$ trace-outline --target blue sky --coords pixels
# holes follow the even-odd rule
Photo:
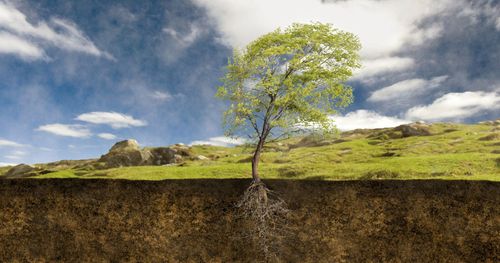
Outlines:
[[[355,102],[340,115],[331,117],[341,129],[384,127],[417,120],[472,122],[500,117],[500,5],[498,1],[404,0],[349,0],[345,1],[275,0],[234,1],[229,0],[155,1],[10,1],[0,0],[0,164],[45,162],[62,159],[74,159],[96,157],[105,152],[116,141],[133,137],[143,145],[167,145],[175,143],[210,143],[223,145],[235,142],[221,136],[221,115],[225,105],[213,96],[233,48],[242,48],[250,41],[278,27],[285,27],[294,22],[327,22],[358,35],[363,45],[361,53],[363,65],[350,82],[355,92]]]

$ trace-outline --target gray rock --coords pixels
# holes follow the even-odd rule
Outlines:
[[[101,156],[98,162],[106,163],[105,168],[111,168],[133,166],[156,165],[162,165],[181,162],[182,160],[182,155],[180,158],[176,157],[178,150],[167,147],[162,147],[146,149],[141,149],[136,140],[127,140],[116,143],[107,154]]]
[[[174,157],[174,161],[175,163],[179,163],[183,162],[183,157],[181,155],[177,154],[175,154]]]
[[[403,137],[420,136],[427,136],[432,134],[429,129],[429,125],[420,123],[411,123],[409,124],[405,124],[394,128],[394,130],[399,131],[401,131]]]
[[[129,140],[120,141],[113,145],[109,152],[117,152],[134,151],[141,150],[137,141],[132,139],[127,139]]]
[[[150,151],[152,155],[153,161],[156,165],[162,165],[166,164],[173,163],[175,159],[175,150],[168,147],[157,147],[159,148],[154,148],[150,150],[148,151]]]
[[[195,159],[198,160],[209,160],[209,158],[202,155],[198,155],[198,157],[197,155]]]

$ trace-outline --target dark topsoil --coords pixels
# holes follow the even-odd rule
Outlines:
[[[253,262],[262,257],[253,245],[241,237],[242,222],[234,217],[234,205],[248,184],[249,180],[190,180],[134,181],[56,179],[37,180],[20,179],[16,180],[0,180],[0,262],[244,262]],[[337,182],[313,181],[267,181],[269,187],[279,192],[288,203],[292,212],[289,224],[290,230],[279,256],[284,262],[500,262],[500,183],[469,181],[359,181]]]

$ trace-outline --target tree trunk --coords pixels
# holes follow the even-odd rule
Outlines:
[[[262,131],[260,134],[259,139],[252,161],[252,173],[253,183],[259,183],[261,180],[258,173],[258,167],[260,159],[260,155],[264,145],[266,141],[266,139],[269,134],[271,129],[269,125],[269,116],[270,108],[272,107],[269,107],[265,116],[263,124]],[[273,104],[274,100],[273,96],[272,98],[271,96],[271,104]]]
[[[256,183],[260,182],[261,180],[259,176],[258,169],[260,159],[260,155],[263,147],[264,141],[266,139],[262,139],[262,137],[259,141],[252,159],[252,174],[253,182]]]

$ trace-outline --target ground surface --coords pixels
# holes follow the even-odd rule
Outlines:
[[[323,138],[318,136],[298,137],[269,145],[262,157],[261,173],[264,178],[334,180],[369,179],[447,179],[500,181],[500,121],[487,124],[476,124],[472,125],[439,123],[431,125],[428,129],[432,134],[428,136],[414,136],[400,138],[401,133],[392,129],[364,130],[344,133],[335,138]],[[141,180],[224,178],[248,178],[250,174],[250,160],[252,148],[243,146],[231,148],[208,146],[196,146],[191,149],[194,155],[203,155],[210,160],[188,161],[179,166],[148,166],[117,168],[104,170],[57,168],[53,172],[38,176],[37,178],[103,178]],[[0,175],[7,170],[0,168]]]
[[[248,184],[249,180],[166,180],[158,182],[120,180],[64,180],[56,179],[40,180],[26,179],[22,180],[0,180],[0,262],[254,262],[262,255],[240,235],[245,226],[234,214],[234,205]],[[408,180],[404,181],[344,181],[268,180],[268,185],[282,195],[292,211],[289,222],[289,235],[279,250],[281,262],[500,262],[500,183],[479,181]]]

